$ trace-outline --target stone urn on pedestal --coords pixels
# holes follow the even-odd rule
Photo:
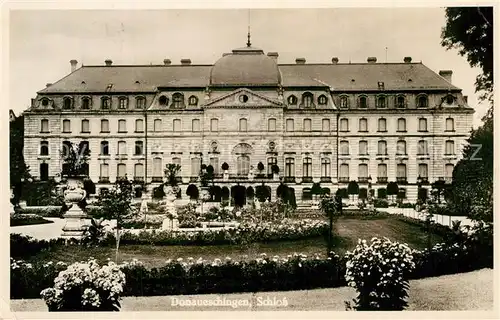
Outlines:
[[[162,229],[166,230],[171,229],[176,229],[178,226],[178,216],[176,211],[175,202],[177,198],[178,187],[168,186],[170,185],[164,185],[165,201],[165,212],[167,215],[166,220],[165,218],[162,225]]]
[[[77,204],[86,197],[86,192],[83,188],[83,179],[79,177],[69,177],[66,184],[66,188],[63,193],[65,202],[68,207],[67,212],[62,216],[65,220],[65,224],[62,231],[61,237],[68,239],[73,238],[80,240],[82,238],[87,228],[85,221],[87,215]]]

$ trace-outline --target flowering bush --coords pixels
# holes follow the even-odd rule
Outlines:
[[[89,259],[87,263],[82,262],[72,264],[65,270],[61,271],[54,281],[54,287],[44,289],[40,293],[50,311],[119,311],[120,307],[119,301],[125,282],[125,275],[115,263],[109,261],[107,265],[100,267],[95,259]]]
[[[409,286],[408,282],[409,276],[415,266],[413,259],[413,251],[406,244],[402,244],[385,239],[372,238],[371,244],[367,244],[366,240],[359,240],[357,247],[351,252],[345,253],[348,260],[346,264],[346,280],[349,286],[356,288],[358,295],[354,302],[354,309],[359,310],[403,310],[407,305],[408,290]],[[347,308],[350,309],[351,305],[347,302]]]

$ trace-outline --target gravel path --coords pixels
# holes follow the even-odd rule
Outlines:
[[[122,303],[122,311],[247,311],[251,310],[268,311],[345,311],[344,301],[353,299],[356,293],[354,289],[346,287],[339,288],[281,292],[263,292],[252,295],[251,293],[211,295],[179,296],[129,297],[124,297]],[[408,310],[419,311],[462,310],[493,311],[493,269],[484,269],[472,272],[410,281],[409,306]],[[26,300],[11,300],[11,311],[48,311],[43,301],[39,299],[28,299]],[[184,301],[193,299],[211,301],[225,301],[229,304],[238,302],[246,304],[251,302],[253,306],[246,305],[234,308],[230,306],[203,306],[190,307],[173,305],[175,301]],[[287,306],[283,305],[286,297]]]

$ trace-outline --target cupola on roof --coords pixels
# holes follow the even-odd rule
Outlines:
[[[278,86],[281,81],[280,73],[276,61],[272,58],[265,55],[263,50],[258,48],[252,47],[249,40],[246,47],[234,49],[231,54],[228,54],[219,59],[212,68],[210,75],[210,86]]]

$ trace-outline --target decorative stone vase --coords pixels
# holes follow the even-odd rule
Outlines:
[[[66,189],[64,192],[64,199],[69,209],[63,216],[65,220],[65,224],[62,230],[62,237],[67,239],[74,238],[78,240],[82,238],[87,228],[85,221],[87,215],[77,204],[86,197],[86,192],[83,188],[83,179],[79,177],[68,177],[66,185]]]

